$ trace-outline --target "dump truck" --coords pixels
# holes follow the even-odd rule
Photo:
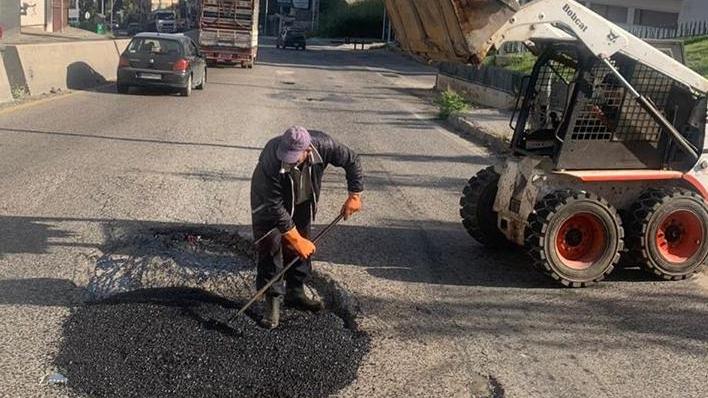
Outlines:
[[[686,279],[704,267],[708,257],[708,147],[706,127],[708,81],[685,65],[573,0],[535,0],[521,6],[516,0],[386,0],[386,6],[402,49],[432,60],[477,63],[506,42],[522,42],[538,58],[531,73],[524,78],[510,125],[513,131],[508,158],[475,174],[465,186],[460,199],[460,214],[463,226],[474,239],[490,248],[522,247],[527,251],[535,268],[567,287],[584,287],[604,280],[618,265],[639,266],[661,279],[676,280]]]
[[[200,50],[210,64],[223,64],[240,65],[244,68],[252,68],[256,60],[258,47],[258,30],[259,0],[200,0],[198,22],[198,42]]]

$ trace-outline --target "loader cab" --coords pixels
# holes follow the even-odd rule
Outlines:
[[[663,128],[652,119],[633,98],[621,82],[604,63],[575,41],[559,42],[537,42],[539,56],[531,74],[525,78],[512,121],[514,132],[512,148],[519,155],[550,157],[557,170],[652,169],[689,170],[693,165],[675,146]],[[617,55],[611,60],[626,80],[640,93],[649,97],[675,127],[697,147],[702,149],[705,129],[706,101],[676,81],[625,56]]]

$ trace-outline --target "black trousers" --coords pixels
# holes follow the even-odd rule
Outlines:
[[[261,227],[254,225],[253,229],[254,237],[266,236],[256,243],[257,269],[256,288],[260,289],[298,255],[286,245],[279,230],[266,231]],[[302,286],[311,273],[311,259],[306,260],[300,260],[285,274],[284,279],[277,282],[267,291],[266,296],[279,296],[285,294],[285,282],[289,288]],[[297,229],[302,236],[309,239],[311,231],[312,207],[310,201],[295,207],[293,221]]]

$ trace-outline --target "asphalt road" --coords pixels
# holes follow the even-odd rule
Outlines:
[[[340,396],[471,396],[481,375],[493,377],[510,397],[697,397],[705,395],[708,366],[708,279],[705,274],[687,282],[659,283],[637,271],[619,271],[597,287],[580,290],[560,289],[532,271],[526,257],[517,253],[490,253],[469,238],[458,221],[458,198],[467,178],[494,161],[495,155],[433,122],[434,110],[412,94],[433,84],[432,70],[388,51],[353,51],[313,46],[307,53],[261,48],[260,63],[253,69],[210,69],[207,89],[188,98],[151,93],[118,96],[112,87],[96,92],[82,92],[0,114],[0,376],[0,397],[63,396],[69,392],[42,382],[52,369],[60,342],[62,326],[72,308],[81,303],[104,244],[138,229],[203,224],[249,231],[249,178],[263,144],[293,123],[324,130],[361,153],[366,171],[365,211],[336,229],[318,251],[316,268],[334,277],[359,300],[358,325],[371,336],[371,349],[359,370],[357,381],[340,392]],[[336,213],[347,195],[342,172],[327,172],[319,224],[326,224]]]

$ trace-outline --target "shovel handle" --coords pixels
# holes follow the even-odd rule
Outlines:
[[[267,291],[270,287],[284,276],[286,272],[301,259],[297,257],[289,263],[260,289],[256,293],[239,311],[236,316],[240,316]],[[333,227],[343,219],[343,214],[341,214],[317,234],[313,240],[313,243],[318,243],[324,236],[330,232]]]

